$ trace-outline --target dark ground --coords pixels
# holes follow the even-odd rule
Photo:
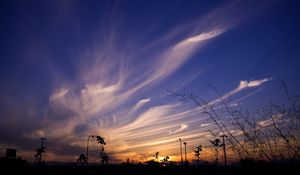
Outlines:
[[[143,165],[125,164],[97,166],[79,166],[70,164],[62,165],[44,165],[40,166],[34,165],[30,165],[24,160],[19,159],[9,160],[5,159],[1,159],[0,162],[1,174],[15,174],[42,175],[95,175],[99,174],[104,175],[121,175],[125,174],[132,175],[187,175],[191,174],[212,175],[243,175],[276,174],[288,175],[293,174],[299,174],[300,170],[300,162],[294,163],[289,162],[285,163],[273,163],[246,161],[242,162],[238,165],[223,167],[225,166],[201,166],[197,167],[193,166],[164,166],[166,167],[155,165]]]

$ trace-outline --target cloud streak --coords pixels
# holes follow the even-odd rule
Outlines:
[[[188,126],[187,124],[181,124],[179,129],[177,129],[173,131],[169,131],[170,134],[172,134],[180,132],[185,130],[189,127]]]
[[[156,92],[163,84],[167,84],[174,75],[196,54],[201,53],[207,45],[220,37],[243,21],[244,15],[237,16],[234,10],[239,4],[235,2],[218,7],[207,14],[186,23],[179,23],[173,28],[157,37],[151,36],[149,40],[141,42],[136,33],[128,33],[129,38],[124,37],[121,18],[115,17],[114,8],[104,15],[103,23],[100,28],[93,36],[87,47],[83,47],[70,53],[70,57],[74,57],[76,61],[75,71],[71,78],[65,78],[54,68],[56,82],[52,86],[51,92],[48,96],[46,107],[36,115],[38,119],[34,126],[29,130],[22,133],[22,137],[28,139],[37,139],[41,137],[46,137],[50,140],[56,140],[53,146],[55,151],[49,153],[53,159],[61,152],[60,148],[69,147],[75,151],[85,150],[87,136],[92,134],[104,136],[107,140],[107,150],[120,157],[127,155],[133,155],[138,157],[145,152],[164,147],[165,151],[176,156],[177,152],[175,150],[179,136],[188,141],[192,145],[204,140],[205,136],[208,135],[207,129],[213,127],[211,123],[207,121],[207,116],[201,115],[197,109],[187,107],[182,109],[180,104],[165,99],[164,92]],[[222,95],[223,100],[235,95],[243,90],[258,87],[271,80],[271,78],[258,79],[260,80],[241,81],[236,88]],[[216,105],[222,99],[218,98],[209,102]],[[195,72],[203,71],[196,68]],[[66,154],[71,157],[72,152]],[[183,75],[190,77],[194,75]]]
[[[248,80],[241,80],[239,84],[239,86],[232,90],[222,95],[222,96],[210,101],[208,104],[209,105],[214,105],[220,102],[237,94],[243,90],[250,88],[253,88],[258,87],[271,80],[273,79],[271,78],[263,78],[263,79],[247,81]]]

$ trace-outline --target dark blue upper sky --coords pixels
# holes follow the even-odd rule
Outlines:
[[[5,0],[0,2],[0,115],[1,139],[8,138],[22,150],[31,150],[30,146],[22,146],[15,140],[32,140],[44,136],[56,141],[51,144],[55,146],[65,147],[72,141],[73,151],[66,153],[66,157],[73,155],[76,150],[82,149],[86,135],[90,133],[101,133],[110,138],[113,146],[124,146],[117,154],[122,155],[125,150],[135,156],[147,151],[148,141],[152,140],[155,146],[161,146],[173,138],[186,135],[192,141],[195,133],[203,131],[196,126],[202,124],[202,120],[195,122],[196,117],[191,112],[189,106],[178,107],[177,100],[166,96],[166,88],[180,89],[184,87],[212,101],[217,97],[207,84],[212,81],[221,92],[230,96],[250,109],[274,99],[280,98],[281,88],[277,79],[284,80],[292,91],[297,91],[300,87],[300,17],[298,1],[224,1],[174,0],[141,1],[137,0],[110,1],[78,0],[74,1],[64,0],[59,1],[41,0],[23,1]],[[148,130],[157,130],[152,124],[163,119],[169,119],[161,124],[163,129],[152,135],[147,134]],[[174,133],[166,136],[165,143],[159,142],[158,133]],[[134,131],[139,129],[143,138],[134,137]],[[124,132],[133,137],[124,140],[123,136]],[[52,149],[54,158],[61,151]],[[172,154],[172,146],[168,144],[166,149]],[[135,153],[130,147],[137,148]],[[176,114],[182,117],[172,118]]]

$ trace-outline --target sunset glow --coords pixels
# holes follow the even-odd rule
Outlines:
[[[35,149],[40,146],[40,138],[45,136],[47,149],[45,157],[46,161],[56,161],[75,162],[80,154],[86,152],[88,135],[99,135],[105,137],[106,143],[105,149],[113,163],[124,162],[128,159],[135,162],[143,162],[151,160],[159,161],[168,155],[171,161],[180,161],[179,137],[187,144],[187,157],[189,161],[195,160],[194,149],[196,145],[202,144],[201,160],[215,162],[215,150],[210,141],[223,134],[210,116],[204,113],[202,107],[191,100],[185,101],[169,94],[169,90],[180,93],[185,92],[192,93],[206,100],[208,105],[223,115],[218,119],[226,124],[230,133],[238,138],[244,134],[232,126],[232,117],[221,112],[224,99],[231,107],[240,106],[243,111],[250,111],[257,124],[257,129],[267,127],[285,114],[279,112],[268,120],[262,118],[254,111],[282,98],[283,90],[278,80],[284,80],[292,92],[299,92],[300,84],[300,41],[299,8],[291,2],[277,1],[254,2],[250,1],[185,1],[181,0],[169,1],[73,1],[64,0],[60,1],[9,1],[1,2],[1,41],[0,55],[1,59],[0,124],[1,154],[4,154],[7,144],[18,150],[18,155],[33,162]],[[100,148],[95,139],[90,139],[90,162],[99,162],[98,152]],[[228,146],[228,162],[236,161],[237,157],[232,147]],[[223,162],[223,153],[220,147],[219,160]],[[159,152],[159,158],[155,159],[155,152]]]

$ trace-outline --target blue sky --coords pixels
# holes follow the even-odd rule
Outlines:
[[[175,98],[167,96],[167,89],[171,88],[179,91],[186,88],[213,103],[218,103],[217,96],[207,83],[213,82],[223,95],[251,110],[269,102],[280,98],[281,89],[277,79],[283,79],[292,91],[297,91],[300,86],[299,78],[300,72],[300,23],[299,3],[295,1],[186,1],[180,0],[172,1],[70,1],[61,1],[1,1],[0,12],[0,82],[1,86],[0,97],[0,137],[3,152],[7,140],[14,147],[18,148],[20,154],[29,159],[33,158],[33,151],[39,144],[39,137],[47,137],[48,149],[47,160],[57,160],[72,161],[85,149],[87,136],[91,134],[105,136],[108,143],[107,150],[114,159],[122,161],[129,157],[139,160],[146,160],[158,151],[163,155],[170,155],[175,161],[178,157],[178,137],[184,138],[191,146],[201,143],[205,145],[211,136],[207,130],[217,131],[205,115],[200,114],[192,103],[181,103]]]

